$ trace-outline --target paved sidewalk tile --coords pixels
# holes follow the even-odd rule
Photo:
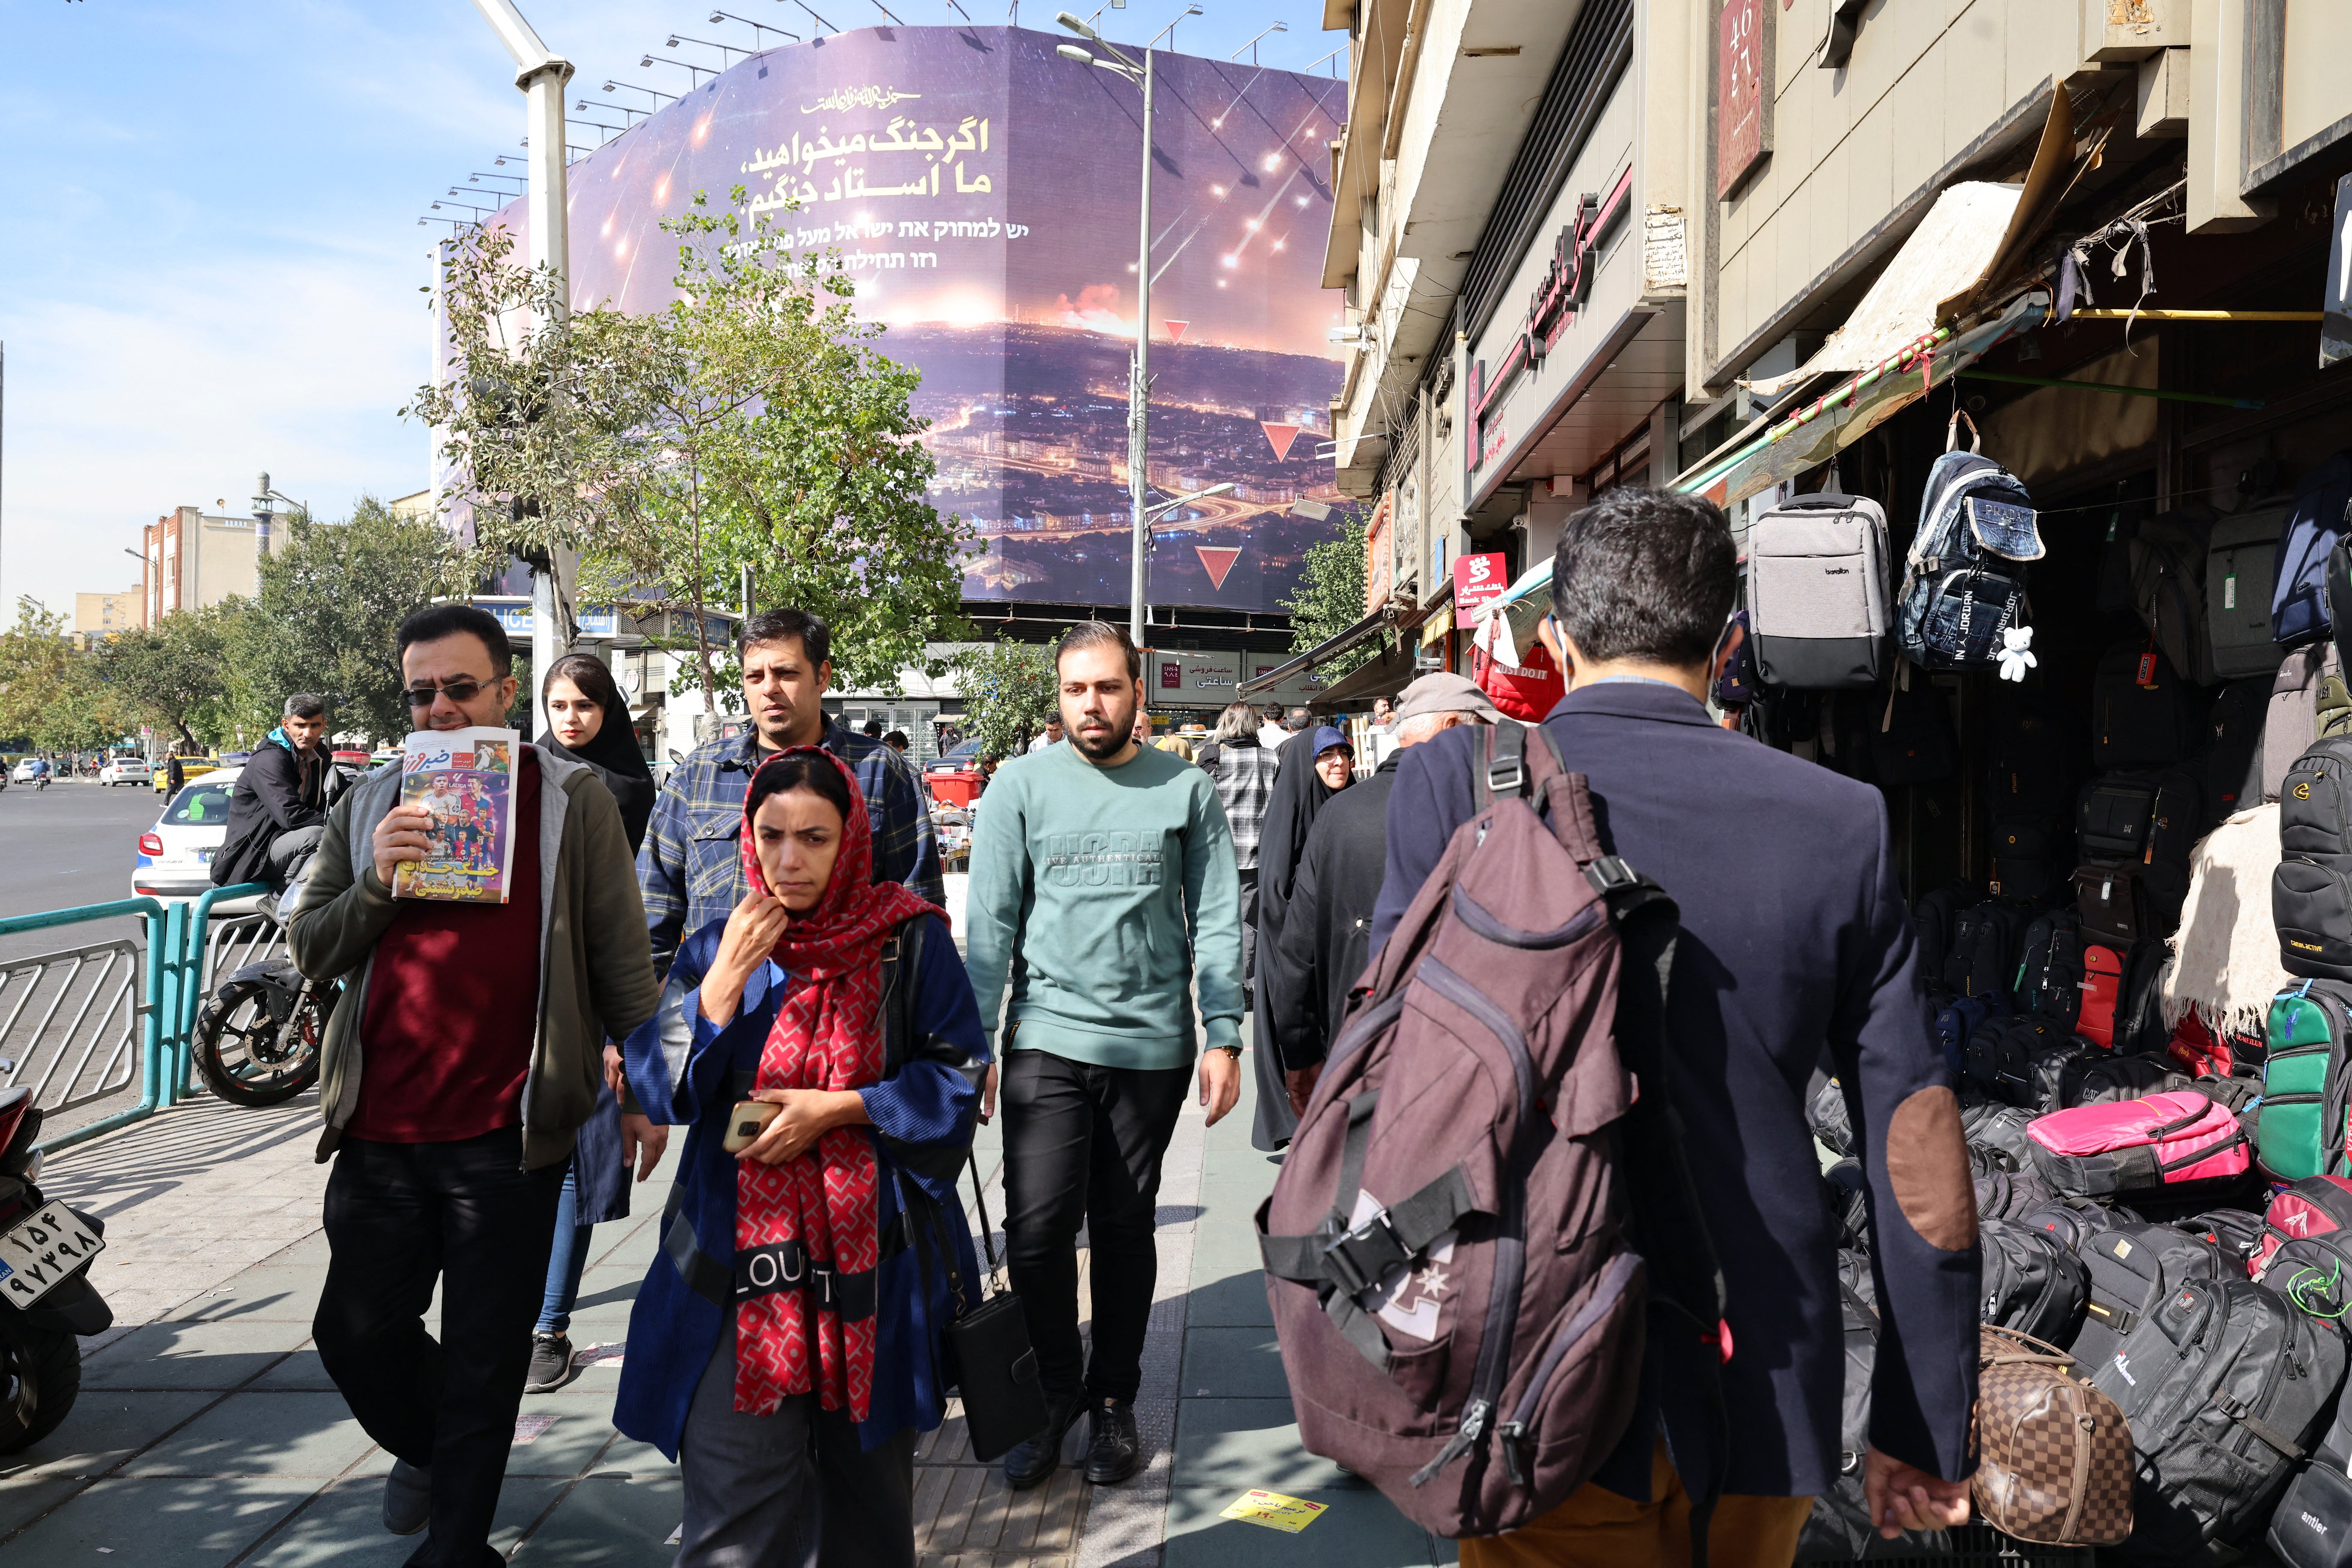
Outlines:
[[[42,1517],[4,1548],[9,1560],[31,1564],[105,1563],[107,1568],[191,1568],[197,1564],[226,1564],[315,1492],[316,1481],[274,1478],[111,1479],[97,1481]]]
[[[239,1386],[310,1340],[309,1322],[234,1321],[217,1323],[155,1322],[138,1328],[84,1363],[83,1389],[206,1389],[226,1391]]]
[[[352,1416],[340,1394],[307,1392],[247,1392],[230,1394],[122,1467],[119,1474],[131,1476],[263,1476],[311,1477],[322,1482],[343,1473],[373,1449],[373,1442]]]
[[[1310,1564],[1331,1564],[1352,1568],[1420,1568],[1459,1560],[1453,1542],[1435,1540],[1403,1518],[1377,1492],[1366,1488],[1290,1489],[1285,1494],[1324,1504],[1328,1509],[1297,1534],[1221,1516],[1241,1493],[1234,1488],[1178,1488],[1171,1498],[1165,1564],[1167,1568],[1301,1568]]]
[[[354,1477],[341,1479],[316,1496],[273,1533],[240,1568],[400,1568],[415,1551],[421,1538],[394,1536],[381,1525],[383,1487],[375,1477]],[[511,1552],[528,1530],[558,1500],[569,1482],[549,1479],[519,1479],[509,1477],[502,1489],[489,1544],[501,1552]]]
[[[677,1550],[665,1542],[683,1520],[680,1487],[674,1469],[654,1478],[593,1476],[572,1486],[510,1559],[517,1568],[667,1568]]]
[[[97,1478],[152,1444],[220,1399],[218,1393],[194,1391],[121,1393],[84,1388],[66,1422],[38,1443],[0,1462],[0,1500],[11,1500],[25,1478]]]

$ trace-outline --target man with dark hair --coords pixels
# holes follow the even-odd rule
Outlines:
[[[869,719],[862,728],[862,734],[867,738],[878,740],[882,739],[884,734],[884,726],[879,719]]]
[[[748,894],[738,841],[744,793],[762,757],[794,745],[821,745],[851,766],[865,797],[872,828],[875,882],[898,881],[933,903],[944,902],[942,868],[919,777],[906,754],[827,717],[821,701],[833,676],[829,626],[821,617],[795,608],[779,607],[752,615],[739,636],[743,689],[752,725],[745,734],[706,742],[681,760],[660,793],[637,860],[656,963],[663,972],[684,935],[724,918]]]
[[[1979,1269],[1974,1201],[1956,1100],[1930,1032],[1913,929],[1894,875],[1885,801],[1879,792],[1716,726],[1704,700],[1723,663],[1738,566],[1722,512],[1693,495],[1618,489],[1567,519],[1554,561],[1552,611],[1538,633],[1572,683],[1543,724],[1571,771],[1587,774],[1604,847],[1660,883],[1681,908],[1668,1015],[1677,1058],[1671,1091],[1728,1297],[1720,1347],[1654,1317],[1642,1397],[1630,1430],[1590,1483],[1552,1513],[1511,1534],[1461,1544],[1465,1568],[1555,1562],[1651,1562],[1687,1548],[1688,1504],[1716,1486],[1723,1495],[1709,1534],[1716,1562],[1786,1568],[1813,1496],[1836,1482],[1845,1359],[1832,1237],[1803,1108],[1810,1078],[1826,1050],[1852,1109],[1867,1183],[1879,1335],[1864,1486],[1881,1533],[1954,1526],[1967,1519]],[[1378,952],[1463,825],[1474,818],[1477,729],[1460,728],[1402,753],[1387,810],[1387,858],[1370,941]],[[1717,1357],[1733,1442],[1720,1453],[1704,1409],[1707,1361]],[[1638,1553],[1614,1546],[1640,1532],[1649,1547]]]
[[[1059,708],[1070,742],[1012,760],[999,772],[975,823],[967,915],[969,971],[991,1046],[1003,1026],[1007,1254],[1052,1415],[1046,1430],[1005,1455],[1006,1479],[1015,1490],[1042,1484],[1056,1468],[1065,1435],[1083,1403],[1091,1422],[1085,1476],[1098,1485],[1126,1480],[1142,1463],[1133,1407],[1156,1279],[1155,1207],[1162,1159],[1192,1074],[1194,983],[1206,1038],[1196,1083],[1213,1125],[1238,1098],[1241,999],[1238,884],[1231,839],[1213,784],[1199,768],[1135,739],[1142,695],[1140,655],[1121,627],[1088,621],[1070,629],[1055,649]],[[1080,1346],[1075,1240],[1082,1222],[1089,1237],[1092,1361]],[[993,1115],[999,1074],[992,1067],[983,1092],[982,1120]]]
[[[395,1458],[382,1503],[385,1527],[399,1534],[432,1530],[409,1563],[470,1568],[497,1560],[488,1544],[523,1390],[567,1161],[597,1099],[604,1045],[651,1017],[658,995],[626,834],[614,796],[591,768],[525,743],[511,757],[513,852],[504,904],[394,900],[390,889],[399,865],[426,858],[433,816],[422,805],[400,805],[401,769],[379,768],[337,802],[289,927],[292,958],[310,978],[348,978],[321,1047],[320,1161],[334,1156],[323,1212],[331,1260],[313,1324],[320,1358],[366,1433]],[[472,605],[443,605],[409,617],[396,637],[411,722],[434,731],[502,726],[517,690],[507,637],[495,618]],[[423,1321],[439,1281],[444,1309],[438,1342]]]
[[[909,738],[904,731],[893,730],[881,736],[882,743],[903,755],[908,752],[910,743]]]
[[[211,867],[211,878],[217,888],[260,881],[280,891],[317,847],[325,831],[327,813],[341,789],[324,742],[328,723],[326,700],[318,695],[298,692],[285,699],[282,720],[241,767],[233,784],[223,844]]]

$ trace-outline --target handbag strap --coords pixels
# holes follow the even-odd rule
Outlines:
[[[993,1245],[992,1227],[985,1206],[984,1184],[977,1166],[976,1154],[968,1150],[967,1160],[974,1183],[975,1201],[979,1215],[982,1243],[989,1263],[989,1283],[994,1293],[1003,1294],[1006,1289],[1003,1267]]]

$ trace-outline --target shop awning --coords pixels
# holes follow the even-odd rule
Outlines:
[[[1418,647],[1409,637],[1381,650],[1380,655],[1345,676],[1309,702],[1309,711],[1318,715],[1328,715],[1343,710],[1364,706],[1378,697],[1396,697],[1420,672],[1417,664]]]
[[[1315,647],[1259,676],[1241,682],[1236,692],[1243,700],[1257,695],[1346,653],[1386,631],[1391,624],[1391,617],[1385,605]]]

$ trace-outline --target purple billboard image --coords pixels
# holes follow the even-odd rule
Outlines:
[[[1124,604],[1130,578],[1126,381],[1135,324],[1141,104],[1136,87],[1054,52],[1061,38],[1013,27],[871,27],[744,58],[570,168],[573,301],[651,310],[668,300],[677,248],[657,225],[702,193],[718,207],[742,185],[751,216],[790,234],[796,251],[835,251],[856,283],[857,310],[887,326],[882,351],[923,372],[916,404],[939,464],[930,500],[965,521],[967,598]],[[1295,588],[1307,548],[1338,533],[1339,499],[1320,449],[1342,374],[1328,343],[1341,307],[1318,281],[1331,210],[1327,152],[1344,113],[1344,82],[1161,52],[1156,54],[1149,481],[1158,500],[1230,482],[1234,488],[1158,522],[1149,567],[1151,603],[1273,611]],[[526,213],[518,202],[500,219],[520,234]]]

